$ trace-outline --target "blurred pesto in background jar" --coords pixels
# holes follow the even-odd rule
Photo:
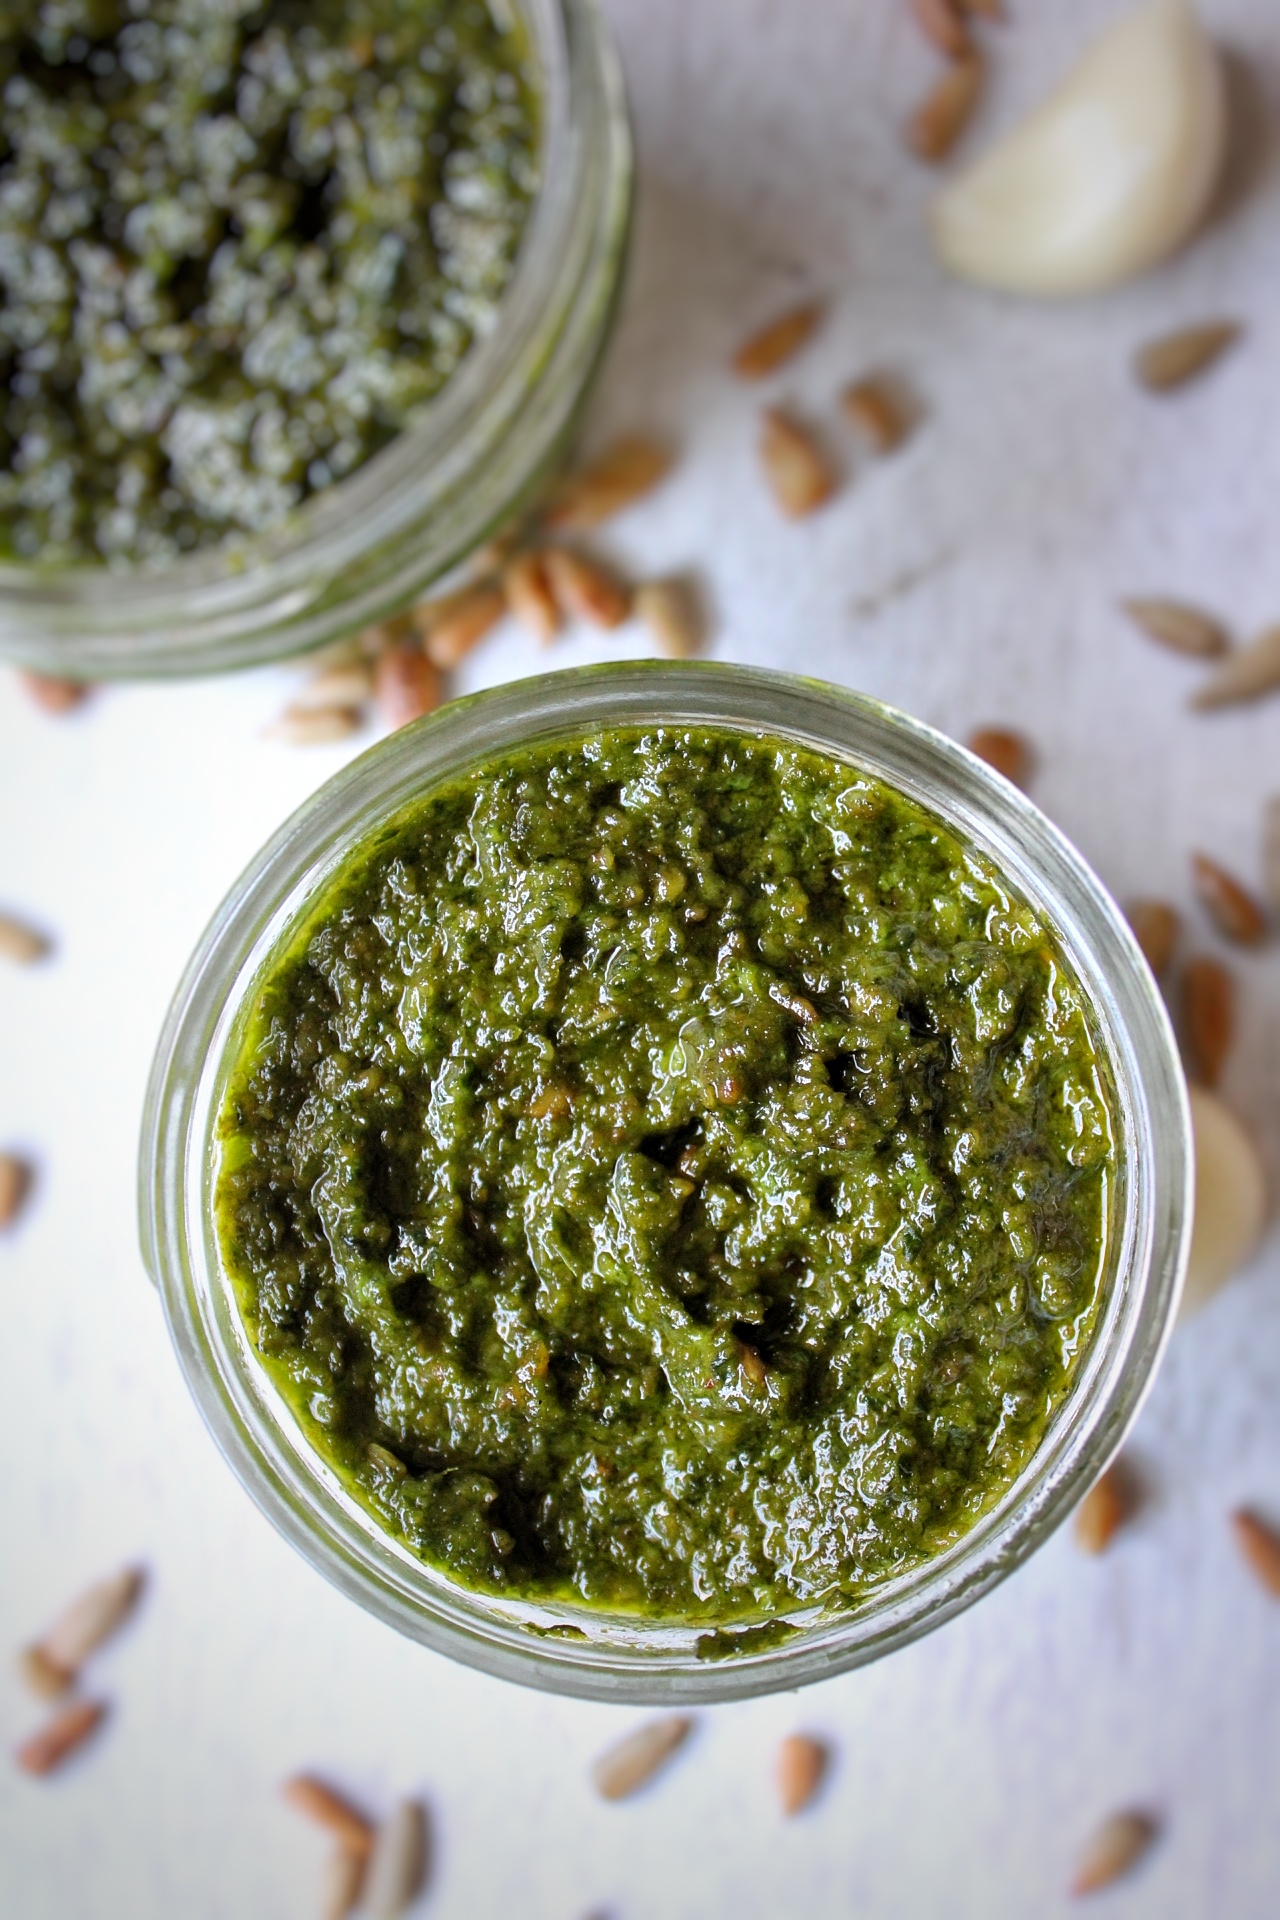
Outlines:
[[[189,552],[273,528],[309,497],[350,475],[402,430],[493,324],[538,181],[538,113],[524,39],[505,10],[475,0],[13,0],[0,6],[4,154],[0,162],[0,339],[4,384],[0,486],[0,555],[25,562],[162,566]]]

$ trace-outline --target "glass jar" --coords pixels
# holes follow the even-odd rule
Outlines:
[[[561,460],[609,330],[625,255],[632,192],[632,151],[621,73],[597,0],[503,0],[517,11],[528,36],[542,112],[541,184],[493,332],[475,347],[415,423],[347,480],[313,497],[285,524],[233,554],[214,549],[153,572],[0,563],[0,657],[55,675],[94,679],[187,674],[248,666],[322,645],[403,608],[511,519]]]
[[[1169,1330],[1185,1263],[1191,1184],[1190,1122],[1180,1064],[1159,992],[1120,911],[1079,855],[1022,793],[942,735],[870,698],[788,675],[707,664],[638,663],[555,673],[460,700],[373,747],[330,781],[278,831],[224,901],[190,963],[163,1030],[147,1096],[140,1164],[141,1240],[187,1380],[225,1456],[262,1509],[319,1570],[373,1613],[436,1649],[509,1679],[580,1695],[651,1703],[725,1700],[815,1681],[880,1656],[947,1620],[1009,1573],[1057,1526],[1119,1446],[1141,1403]],[[569,1605],[533,1605],[471,1593],[420,1562],[351,1497],[307,1442],[253,1353],[222,1266],[214,1224],[215,1130],[244,1009],[259,971],[306,904],[356,845],[433,785],[517,745],[624,725],[716,725],[805,744],[868,771],[927,807],[994,862],[1050,924],[1086,992],[1115,1087],[1119,1135],[1103,1313],[1074,1385],[1021,1477],[958,1544],[839,1615],[796,1609],[789,1638],[713,1636]]]

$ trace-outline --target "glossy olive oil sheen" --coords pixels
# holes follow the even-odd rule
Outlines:
[[[520,1598],[571,1602],[712,1627],[809,1605],[846,1606],[960,1538],[1023,1471],[1067,1392],[1098,1317],[1114,1148],[1113,1095],[1080,988],[1048,927],[987,860],[916,803],[845,763],[777,740],[702,728],[625,730],[510,752],[429,793],[351,855],[259,977],[224,1100],[216,1207],[222,1249],[253,1344],[311,1443],[383,1526],[466,1587]]]

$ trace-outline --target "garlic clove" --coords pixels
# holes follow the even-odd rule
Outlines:
[[[1265,1176],[1257,1149],[1243,1127],[1217,1095],[1203,1088],[1191,1087],[1190,1098],[1196,1161],[1194,1219],[1188,1268],[1180,1312],[1182,1319],[1197,1310],[1218,1292],[1246,1260],[1261,1234],[1266,1212]]]
[[[1117,284],[1150,268],[1185,242],[1206,209],[1223,161],[1226,131],[1225,83],[1220,61],[1187,0],[1146,0],[1101,37],[1043,105],[937,194],[931,215],[934,243],[944,264],[962,278],[1008,292],[1047,296],[1082,294]]]

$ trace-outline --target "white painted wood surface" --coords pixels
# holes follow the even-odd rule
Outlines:
[[[1104,1910],[1154,1920],[1265,1920],[1279,1905],[1280,1613],[1238,1563],[1225,1515],[1246,1500],[1280,1518],[1280,1277],[1274,1236],[1245,1276],[1179,1334],[1134,1443],[1152,1492],[1142,1518],[1096,1563],[1060,1536],[995,1596],[914,1650],[809,1692],[704,1714],[690,1746],[652,1793],[618,1808],[594,1800],[586,1769],[632,1714],[525,1693],[471,1674],[398,1639],[325,1586],[261,1520],[214,1451],[183,1388],[135,1248],[133,1151],[144,1075],[170,988],[202,923],[261,839],[344,757],[345,748],[292,752],[261,737],[296,677],[281,669],[209,684],[110,691],[69,721],[49,721],[0,688],[0,900],[53,930],[58,956],[39,970],[0,969],[0,1143],[30,1152],[41,1172],[24,1224],[0,1243],[0,1649],[17,1649],[81,1583],[136,1555],[155,1571],[139,1620],[92,1671],[115,1707],[107,1732],[60,1780],[33,1784],[0,1764],[0,1910],[8,1920],[299,1920],[317,1910],[322,1847],[277,1798],[280,1779],[303,1765],[330,1773],[376,1812],[419,1792],[432,1809],[434,1882],[421,1910],[446,1920],[719,1920],[1018,1920],[1066,1914],[1070,1862],[1099,1817],[1124,1804],[1150,1808],[1167,1823],[1160,1849]],[[1039,748],[1035,795],[1120,893],[1160,891],[1187,907],[1197,944],[1214,945],[1188,898],[1187,852],[1197,846],[1256,876],[1261,802],[1279,781],[1280,704],[1206,719],[1186,708],[1197,670],[1132,636],[1113,609],[1119,592],[1187,594],[1249,629],[1279,615],[1280,180],[1266,127],[1227,213],[1187,257],[1133,289],[1075,308],[1020,307],[944,284],[921,238],[928,177],[900,152],[898,122],[934,70],[900,0],[612,0],[633,87],[644,181],[632,282],[590,428],[661,427],[684,449],[678,475],[604,543],[631,569],[701,568],[715,605],[718,656],[800,669],[873,690],[959,735],[986,721],[1022,727]],[[802,527],[777,520],[752,461],[757,399],[724,371],[731,346],[800,289],[831,293],[834,313],[820,341],[769,389],[827,422],[849,482],[829,511]],[[1013,0],[978,138],[1031,101],[1114,0]],[[1224,1090],[1279,1162],[1280,983],[1270,950],[1240,963],[1244,1029]],[[1248,343],[1200,387],[1170,402],[1139,396],[1126,372],[1132,346],[1168,325],[1225,312],[1248,320]],[[910,448],[880,467],[860,455],[832,405],[843,381],[884,364],[913,381],[929,417]],[[1280,19],[1273,0],[1202,0],[1215,32],[1248,63],[1247,112],[1275,126],[1280,90]],[[797,1727],[831,1739],[838,1760],[815,1807],[784,1826],[772,1799],[774,1745]],[[505,630],[468,664],[467,686],[539,670],[545,657]],[[0,1743],[10,1749],[38,1718],[6,1662],[0,1670]],[[561,644],[563,665],[641,646],[631,632]]]

